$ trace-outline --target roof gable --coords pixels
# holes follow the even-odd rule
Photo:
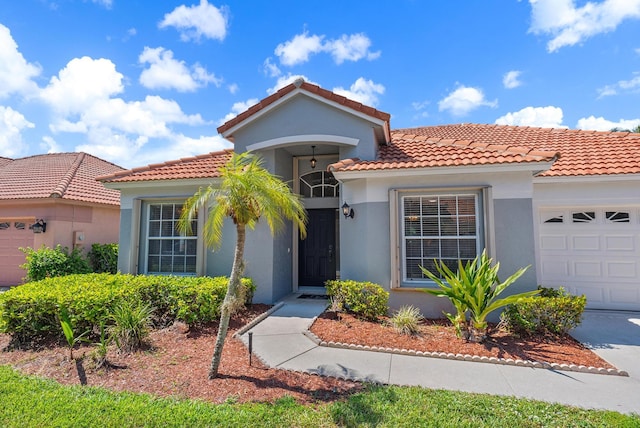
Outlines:
[[[217,128],[218,132],[232,141],[234,133],[288,100],[300,95],[305,95],[374,123],[380,130],[380,137],[385,143],[389,141],[390,130],[389,125],[390,115],[378,110],[329,91],[318,86],[300,79],[282,88],[273,94],[267,97]]]
[[[54,198],[102,204],[119,205],[120,199],[118,191],[107,189],[95,180],[97,176],[122,170],[119,166],[85,153],[55,153],[34,156],[11,160],[0,167],[0,200],[27,199],[41,199]]]

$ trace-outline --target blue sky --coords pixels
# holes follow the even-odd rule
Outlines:
[[[590,2],[571,0],[332,1],[219,1],[61,0],[6,0],[0,8],[0,156],[14,158],[50,152],[86,151],[127,168],[228,148],[232,145],[217,134],[216,126],[300,76],[311,82],[392,114],[391,127],[399,128],[462,122],[607,130],[616,127],[631,128],[640,125],[640,0],[602,0]]]

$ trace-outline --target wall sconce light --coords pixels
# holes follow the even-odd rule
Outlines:
[[[34,232],[32,233],[45,233],[46,231],[46,221],[45,223],[43,219],[39,219],[35,221],[37,222],[28,227]]]
[[[345,218],[345,219],[350,218],[352,218],[353,219],[355,214],[353,209],[348,205],[346,201],[345,201],[341,208],[342,208],[342,212]]]
[[[315,157],[315,145],[313,145],[311,146],[312,150],[312,157],[310,160],[310,165],[312,169],[315,169],[317,162],[317,161]]]

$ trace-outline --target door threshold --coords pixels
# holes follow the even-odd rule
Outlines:
[[[311,295],[315,295],[326,296],[326,288],[322,286],[299,286],[298,289],[298,293]]]

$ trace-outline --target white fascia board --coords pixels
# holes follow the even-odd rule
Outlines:
[[[142,181],[120,182],[111,182],[103,183],[104,186],[110,189],[118,190],[139,189],[168,188],[184,186],[197,186],[195,187],[205,186],[219,181],[219,178],[203,178],[199,179],[178,179],[156,180]]]
[[[350,146],[357,146],[359,139],[335,135],[319,134],[305,134],[303,135],[298,135],[281,137],[252,144],[247,147],[247,151],[255,151],[269,148],[271,149],[299,144],[309,142],[317,142],[322,143],[327,142]]]
[[[299,94],[302,94],[325,104],[330,105],[335,108],[346,112],[362,119],[383,127],[384,127],[385,121],[379,119],[352,109],[313,93],[307,91],[301,88],[296,88],[293,91],[262,109],[243,121],[240,122],[226,131],[222,133],[223,137],[228,138],[238,130],[244,127],[263,116],[295,96]]]
[[[334,171],[333,173],[337,180],[344,180],[366,178],[381,178],[403,176],[416,176],[437,175],[460,174],[513,172],[524,171],[530,171],[534,174],[540,171],[544,171],[548,169],[552,166],[553,162],[540,162],[538,163],[522,163],[495,165],[481,165],[463,166],[441,167],[417,168],[402,168],[379,170],[353,171]]]
[[[535,184],[558,183],[582,183],[605,182],[632,181],[640,181],[640,174],[618,174],[614,175],[601,175],[579,176],[565,176],[557,177],[559,176],[545,177],[534,177],[533,182]]]

